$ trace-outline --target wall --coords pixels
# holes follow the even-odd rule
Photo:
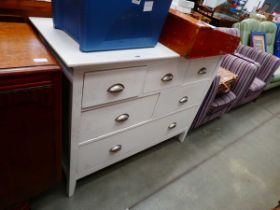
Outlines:
[[[210,6],[208,7],[214,8],[223,3],[227,1],[225,0],[204,0],[203,5]],[[259,2],[261,2],[261,6],[263,4],[265,0],[248,0],[247,4],[246,5],[247,10],[250,12],[255,8],[253,7],[257,7]],[[278,1],[280,0],[275,0]]]

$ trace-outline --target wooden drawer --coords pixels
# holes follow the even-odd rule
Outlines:
[[[193,108],[177,113],[170,116],[147,123],[135,128],[131,129],[125,131],[106,138],[100,140],[95,142],[83,144],[79,146],[78,159],[78,177],[82,177],[98,170],[116,162],[140,151],[144,149],[152,146],[171,137],[187,130],[191,124],[195,116],[197,110],[197,106]]]
[[[81,132],[80,142],[91,140],[102,135],[117,131],[139,123],[145,121],[150,120],[153,114],[159,95],[154,95],[145,97],[134,100],[121,103],[88,111],[82,113],[81,120],[81,125],[80,134]]]
[[[183,65],[183,68],[186,69],[186,73],[185,82],[188,82],[197,80],[212,79],[214,75],[213,75],[218,67],[218,65],[220,62],[220,56],[214,56],[216,57],[202,58],[196,59],[192,59],[188,60],[184,59],[181,60]]]
[[[106,71],[94,72],[85,73],[84,80],[82,107],[84,108],[111,102],[136,96],[140,94],[143,88],[146,71],[146,67],[133,67],[129,68],[126,68]]]
[[[203,99],[205,95],[206,91],[210,84],[210,80],[205,80],[193,83],[189,83],[183,86],[168,89],[162,92],[159,99],[156,110],[154,114],[157,117],[166,115],[179,110],[194,106],[195,105],[199,105]]]
[[[155,62],[149,64],[148,69],[149,69],[146,77],[144,89],[144,92],[149,92],[159,90],[170,87],[178,85],[183,83],[184,75],[185,70],[181,68],[180,67],[178,60],[178,58],[175,59],[163,60]]]

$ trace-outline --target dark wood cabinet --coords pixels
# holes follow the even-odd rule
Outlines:
[[[29,26],[24,23],[0,23],[0,48],[1,52],[0,59],[0,165],[0,209],[11,208],[19,203],[23,202],[40,193],[46,190],[58,182],[61,176],[61,72],[60,68],[44,46],[38,39]]]

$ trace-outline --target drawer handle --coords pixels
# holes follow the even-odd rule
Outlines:
[[[129,114],[123,114],[119,116],[114,120],[117,122],[123,122],[129,119]]]
[[[203,67],[204,68],[201,68],[198,72],[199,75],[202,75],[207,74],[207,68]]]
[[[117,145],[113,147],[110,149],[111,154],[112,153],[116,153],[120,151],[121,151],[122,147],[121,145]]]
[[[170,130],[176,128],[177,124],[176,122],[173,123],[168,126],[168,130],[169,128]]]
[[[107,91],[110,93],[118,93],[122,92],[125,88],[123,84],[116,84],[112,85],[111,87],[109,87]]]
[[[184,104],[184,103],[188,102],[189,98],[186,96],[181,99],[179,101],[180,104]]]
[[[164,76],[163,76],[161,80],[164,82],[168,82],[172,81],[174,77],[173,74],[169,73],[167,74]]]

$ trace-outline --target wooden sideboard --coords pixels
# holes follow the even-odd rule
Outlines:
[[[61,80],[61,69],[54,59],[27,24],[23,23],[12,23],[0,22],[0,49],[1,53],[0,58],[0,138],[1,145],[0,150],[0,209],[10,209],[17,208],[17,206],[51,187],[59,181],[61,176]]]

